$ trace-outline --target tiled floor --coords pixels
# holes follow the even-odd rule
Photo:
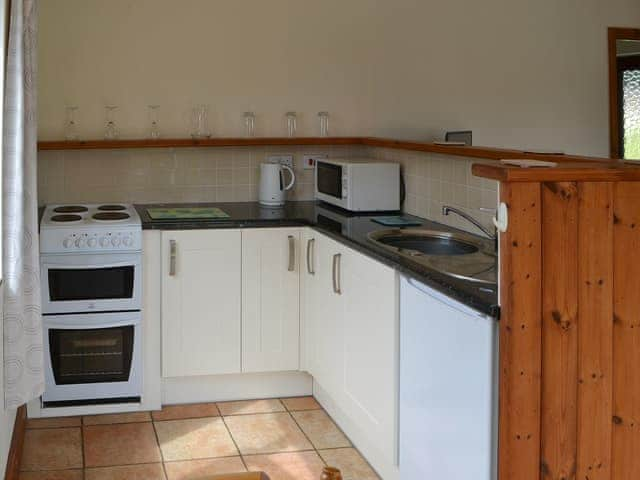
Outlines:
[[[312,397],[291,398],[170,406],[164,407],[162,411],[28,420],[20,480],[203,480],[214,474],[249,471],[264,471],[274,480],[318,480],[324,465],[336,466],[342,470],[344,480],[377,480],[377,476],[333,421]]]

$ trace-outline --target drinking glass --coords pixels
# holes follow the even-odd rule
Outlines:
[[[328,137],[329,133],[329,113],[325,111],[322,111],[318,113],[320,132],[320,136],[323,137]]]
[[[297,117],[296,112],[287,112],[285,116],[286,117],[287,133],[288,137],[290,138],[295,137],[296,133],[297,125]]]
[[[255,114],[252,112],[244,112],[243,115],[245,131],[245,137],[254,137],[255,133]]]
[[[70,141],[77,140],[78,138],[77,126],[75,118],[75,113],[79,108],[76,106],[67,106],[65,109],[65,118],[66,116],[65,125],[65,140]]]
[[[159,121],[159,105],[148,105],[149,116],[150,120],[150,130],[149,134],[151,139],[156,139],[160,138]]]
[[[105,128],[104,138],[108,140],[115,139],[118,137],[118,131],[115,122],[115,112],[118,107],[114,105],[106,105],[105,108],[105,115],[106,119]]]
[[[197,106],[193,108],[193,127],[194,129],[192,135],[193,138],[211,138],[211,133],[208,124],[208,113],[209,109],[207,105],[202,104]]]

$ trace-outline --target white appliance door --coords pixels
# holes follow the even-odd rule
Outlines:
[[[399,452],[401,479],[406,480],[438,479],[457,480],[492,480],[497,478],[496,466],[497,454],[497,321],[475,311],[414,280],[403,278],[401,282],[400,409],[400,437]]]
[[[141,253],[110,254],[51,254],[41,255],[42,310],[44,314],[137,310],[141,308]]]
[[[101,401],[117,398],[140,397],[142,392],[141,312],[119,312],[64,315],[48,315],[43,317],[44,335],[45,379],[45,391],[42,397],[43,402]]]

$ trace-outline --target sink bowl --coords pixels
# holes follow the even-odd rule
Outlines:
[[[442,235],[427,233],[400,233],[398,234],[390,233],[374,240],[385,245],[409,252],[427,255],[463,255],[475,253],[479,251],[479,246],[467,241],[448,235]]]
[[[449,276],[469,281],[493,285],[497,284],[496,263],[496,257],[493,241],[472,235],[462,233],[411,228],[374,231],[369,234],[369,239],[380,247],[404,257],[413,262],[420,264]]]

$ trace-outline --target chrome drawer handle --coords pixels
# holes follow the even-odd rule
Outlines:
[[[170,254],[169,275],[171,276],[175,276],[176,270],[176,256],[177,248],[176,241],[174,240],[170,240]]]
[[[309,239],[307,243],[307,253],[306,251],[307,267],[308,273],[312,275],[315,275],[315,270],[312,265],[312,253],[314,253],[315,243],[315,239]]]
[[[339,295],[342,293],[341,290],[340,280],[341,272],[341,254],[335,254],[333,257],[333,292]]]
[[[291,235],[288,236],[289,248],[289,260],[288,271],[292,272],[293,271],[295,270],[295,237]]]

